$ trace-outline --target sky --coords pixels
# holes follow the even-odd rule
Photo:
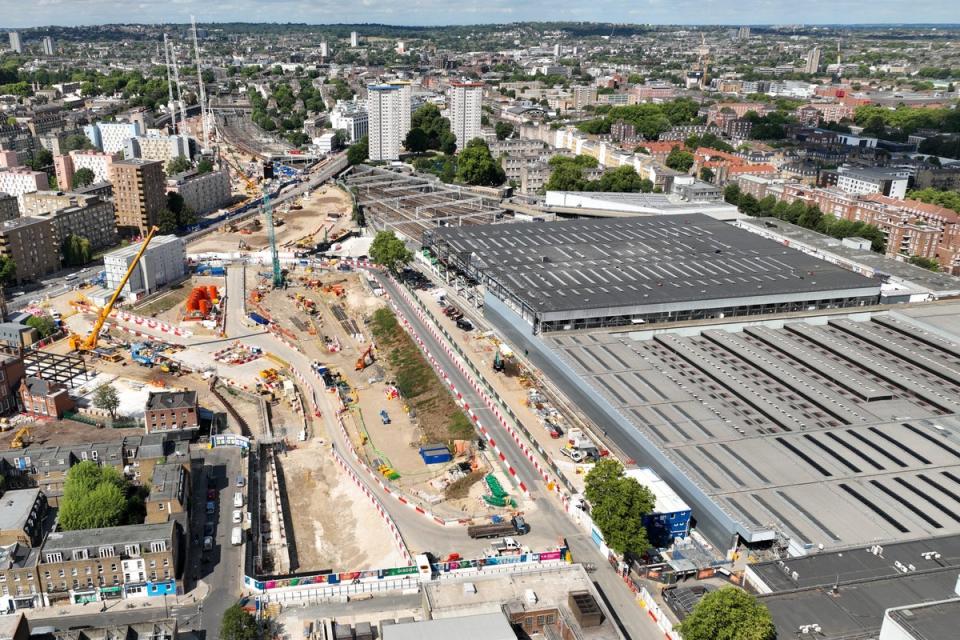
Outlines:
[[[397,25],[427,25],[501,23],[520,21],[586,21],[665,24],[776,24],[903,23],[960,23],[960,1],[953,0],[733,0],[330,0],[72,0],[0,0],[0,26],[20,28],[50,25],[68,26],[113,23],[134,23],[189,22],[190,15],[196,15],[198,22],[299,22],[317,24],[346,23],[381,23]]]

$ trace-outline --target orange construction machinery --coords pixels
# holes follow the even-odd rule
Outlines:
[[[373,364],[375,360],[373,352],[373,346],[371,343],[358,359],[355,366],[355,371],[361,371]]]
[[[106,306],[100,309],[92,330],[86,337],[75,334],[70,334],[69,343],[71,350],[83,352],[92,351],[97,348],[99,334],[112,310],[133,272],[139,267],[139,263],[155,234],[159,231],[159,227],[152,226],[143,241],[141,246]]]
[[[207,318],[213,308],[219,301],[219,293],[217,287],[213,285],[202,285],[194,288],[191,292],[185,304],[186,312],[184,320],[202,320]]]

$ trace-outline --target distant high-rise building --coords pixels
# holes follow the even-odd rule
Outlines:
[[[10,50],[16,53],[22,53],[22,46],[20,37],[19,33],[15,31],[11,31],[9,34]]]
[[[328,46],[326,41],[322,41],[320,44],[320,56],[324,58],[328,57]]]
[[[137,159],[126,159],[113,162],[111,168],[111,179],[113,190],[117,229],[123,235],[144,235],[152,225],[157,224],[160,213],[166,205],[166,179],[162,162]]]
[[[396,87],[400,90],[401,110],[401,119],[400,124],[401,136],[401,140],[404,139],[411,128],[412,104],[412,87],[410,81],[398,80],[392,80],[386,84]]]
[[[807,52],[805,68],[805,73],[812,74],[817,73],[820,63],[821,51],[820,47],[816,46]]]
[[[396,52],[401,55],[405,53],[405,42],[403,41],[398,41],[396,47]]]
[[[553,54],[556,59],[560,56],[560,44],[558,43],[557,42],[554,46],[553,50]]]
[[[751,30],[749,26],[741,26],[738,31],[737,39],[742,41],[743,40],[747,40],[750,36]]]
[[[368,152],[370,160],[377,161],[398,159],[405,132],[401,134],[404,110],[409,115],[409,101],[405,106],[401,86],[386,84],[368,86],[367,110],[368,114]]]
[[[50,56],[54,56],[54,47],[52,37],[48,36],[44,36],[42,39],[42,47],[44,55]]]
[[[468,142],[481,135],[482,97],[483,83],[452,83],[449,91],[451,131],[456,137],[457,151],[463,149]]]
[[[358,35],[356,31],[352,31],[354,32],[351,32],[351,47],[354,48],[358,47]]]

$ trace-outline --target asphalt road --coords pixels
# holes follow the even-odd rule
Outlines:
[[[34,290],[26,291],[19,288],[9,289],[7,293],[11,295],[7,302],[8,310],[15,311],[24,308],[32,301],[37,301],[49,297],[59,296],[71,290],[79,283],[93,276],[104,268],[100,263],[77,271],[65,270],[59,272],[53,276],[41,280],[42,287]],[[77,274],[74,278],[66,279],[70,273]]]
[[[531,490],[531,495],[536,498],[540,519],[560,536],[566,539],[575,561],[595,564],[596,570],[592,575],[596,585],[619,622],[623,633],[634,640],[659,640],[663,635],[643,614],[632,594],[586,533],[576,526],[565,513],[557,498],[547,492],[541,478],[510,436],[468,383],[442,347],[419,319],[414,310],[399,293],[397,284],[379,274],[378,279],[423,340],[427,348],[441,364],[454,384],[461,392],[506,456],[513,464],[519,476]],[[540,460],[542,466],[546,461]]]

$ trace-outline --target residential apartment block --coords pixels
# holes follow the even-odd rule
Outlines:
[[[901,199],[905,198],[910,175],[909,169],[874,167],[865,168],[841,166],[838,170],[837,187],[842,191],[853,194],[860,194],[877,193],[894,198]]]
[[[157,224],[160,212],[166,207],[165,175],[162,162],[137,159],[126,159],[113,163],[111,175],[117,228],[121,235],[145,235],[151,226]]]
[[[59,383],[32,376],[26,376],[22,381],[19,391],[20,401],[24,412],[33,416],[59,419],[63,418],[65,412],[72,410],[75,404],[66,387]]]
[[[71,189],[73,185],[73,175],[82,168],[90,169],[94,175],[93,183],[106,181],[111,179],[111,170],[113,162],[120,159],[120,153],[107,153],[90,150],[75,150],[65,155],[54,155],[54,161],[57,183],[60,189],[66,191]]]
[[[366,104],[358,101],[338,101],[335,107],[330,113],[330,124],[333,129],[346,131],[350,143],[354,143],[360,140],[363,136],[368,135],[369,125],[369,118],[366,109]]]
[[[51,220],[55,229],[58,247],[71,234],[85,238],[90,242],[91,249],[97,250],[115,245],[118,240],[114,204],[96,195],[88,195],[72,192],[62,192],[44,191],[24,195],[24,215]]]
[[[36,280],[60,269],[60,247],[57,241],[57,233],[52,221],[30,217],[22,217],[0,223],[0,255],[12,259],[16,265],[16,279],[18,283]]]
[[[182,196],[186,206],[192,209],[198,214],[202,214],[215,210],[228,204],[232,198],[230,179],[226,169],[201,173],[194,169],[168,178],[166,184],[167,192],[175,192]]]
[[[82,129],[95,148],[110,154],[124,150],[128,139],[143,135],[144,132],[139,122],[98,122],[86,126]]]
[[[451,131],[456,137],[457,151],[461,150],[473,139],[481,136],[481,127],[483,83],[466,83],[456,82],[451,84],[448,95]]]
[[[22,194],[43,190],[47,190],[49,186],[49,181],[46,173],[39,171],[34,171],[25,167],[15,167],[11,168],[0,169],[0,193],[5,193],[18,198],[22,207]]]
[[[125,143],[125,157],[159,161],[165,163],[180,156],[187,158],[191,157],[188,137],[184,135],[162,136],[156,135],[129,137]]]
[[[373,161],[395,160],[399,158],[402,143],[406,134],[403,128],[404,116],[403,95],[399,87],[392,85],[370,85],[368,89],[367,108],[369,124],[368,141],[369,159]],[[408,104],[405,110],[410,110]]]

